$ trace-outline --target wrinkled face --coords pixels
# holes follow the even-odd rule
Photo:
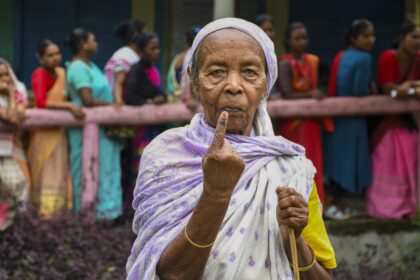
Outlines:
[[[151,39],[142,53],[141,57],[143,58],[141,59],[146,59],[147,61],[154,62],[158,60],[160,55],[160,45],[159,40],[158,38],[155,38]]]
[[[3,85],[7,86],[11,86],[12,84],[12,80],[7,67],[3,64],[0,64],[0,81]]]
[[[366,51],[370,51],[373,47],[375,42],[375,34],[373,26],[368,26],[364,31],[354,38],[352,40],[352,46],[359,49]]]
[[[53,69],[57,67],[61,64],[62,60],[62,56],[60,50],[58,46],[54,44],[51,44],[46,48],[42,57],[40,57],[40,64],[44,66],[46,68]]]
[[[205,121],[214,128],[220,115],[224,111],[229,112],[229,119],[227,129],[228,133],[247,135],[251,132],[255,113],[259,103],[264,98],[266,91],[266,69],[265,57],[262,49],[259,45],[252,37],[245,33],[235,29],[224,29],[215,32],[209,35],[202,41],[198,50],[198,64],[199,68],[198,79],[198,83],[193,83],[193,89],[203,105]]]
[[[302,53],[306,51],[308,44],[308,36],[307,32],[305,28],[296,28],[298,29],[294,29],[291,33],[289,44],[290,44],[290,49],[300,53]]]
[[[275,34],[275,30],[273,25],[272,22],[268,21],[265,21],[260,27],[268,36],[271,40],[274,40]]]
[[[415,55],[420,49],[420,27],[417,27],[415,30],[409,33],[403,38],[402,37],[401,45],[406,51],[413,55]]]
[[[83,43],[83,46],[84,50],[91,54],[96,53],[98,48],[98,43],[97,43],[95,35],[93,33],[89,33],[88,37],[86,42]]]

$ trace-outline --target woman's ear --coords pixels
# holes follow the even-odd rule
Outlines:
[[[200,101],[200,94],[199,85],[197,83],[193,82],[192,83],[191,81],[190,88],[192,92],[192,93],[196,99]]]
[[[82,49],[86,51],[88,48],[88,42],[82,43],[83,45],[82,44]]]
[[[260,101],[263,101],[265,99],[267,90],[267,86],[266,83],[264,87],[262,91],[261,89],[260,97]],[[267,97],[268,99],[268,96]]]

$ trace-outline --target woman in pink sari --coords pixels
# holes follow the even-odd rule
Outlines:
[[[411,115],[386,116],[373,134],[372,167],[372,184],[367,192],[367,211],[369,215],[378,218],[392,218],[415,217],[417,204],[417,130],[416,125]],[[410,96],[419,96],[420,92],[417,86],[420,79],[420,27],[411,22],[403,24],[397,50],[385,50],[380,57],[378,64],[378,82],[384,94],[388,94],[395,98],[402,98]]]

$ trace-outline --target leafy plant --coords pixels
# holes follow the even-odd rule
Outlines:
[[[58,215],[50,220],[43,220],[31,211],[17,217],[13,225],[4,231],[0,231],[0,279],[116,279],[125,279],[125,264],[130,252],[131,246],[135,237],[131,229],[131,218],[122,221],[116,225],[110,222],[97,223],[87,216],[82,216],[68,212]]]

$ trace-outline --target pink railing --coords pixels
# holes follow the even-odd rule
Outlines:
[[[98,186],[98,156],[99,126],[112,124],[139,125],[159,124],[177,121],[189,121],[193,115],[183,104],[167,104],[159,106],[147,105],[139,107],[131,107],[127,106],[119,110],[109,107],[98,107],[86,110],[86,118],[82,121],[77,120],[67,111],[50,110],[28,109],[26,114],[27,118],[22,126],[26,129],[31,129],[39,127],[66,127],[83,126],[83,174],[84,190],[96,190]],[[312,117],[370,115],[378,115],[414,112],[420,112],[420,101],[412,99],[396,100],[386,96],[372,96],[360,98],[347,97],[337,98],[327,98],[321,101],[311,99],[287,101],[283,100],[270,101],[268,105],[269,115],[275,118],[296,117]],[[83,196],[83,205],[87,206],[95,201],[95,191],[88,191]],[[419,210],[420,208],[420,163],[418,169]],[[419,140],[418,156],[420,157],[420,142]],[[0,123],[0,130],[6,126]]]

